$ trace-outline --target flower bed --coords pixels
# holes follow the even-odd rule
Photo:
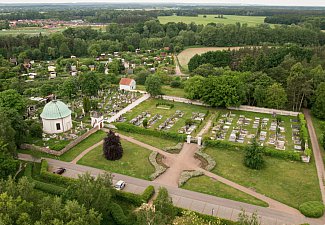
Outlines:
[[[207,161],[207,167],[206,165],[204,169],[210,171],[216,166],[216,162],[215,161],[211,156],[207,154],[202,151],[203,149],[201,148],[200,150],[195,153],[197,155]]]
[[[203,175],[203,172],[201,171],[183,171],[181,174],[178,185],[180,187],[186,183],[189,179],[193,177],[197,177]]]
[[[153,180],[154,180],[166,171],[167,168],[163,167],[162,165],[158,164],[156,159],[158,155],[158,152],[152,152],[149,157],[149,159],[150,163],[154,166],[155,170],[155,172],[154,173],[150,175],[150,179]]]

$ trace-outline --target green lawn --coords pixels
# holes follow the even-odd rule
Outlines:
[[[224,18],[214,18],[218,16],[216,15],[206,15],[205,19],[202,14],[197,17],[183,16],[178,16],[174,15],[172,16],[162,16],[158,17],[160,23],[165,24],[169,22],[176,22],[174,23],[182,22],[188,24],[192,23],[193,22],[197,24],[207,25],[209,23],[214,23],[231,24],[235,24],[238,22],[242,23],[240,24],[245,24],[245,23],[249,26],[255,26],[261,24],[265,23],[264,22],[265,17],[263,16],[246,16],[228,15],[224,15]]]
[[[186,96],[184,89],[180,88],[173,88],[169,86],[165,85],[163,87],[162,85],[162,90],[163,94],[171,96],[173,96],[185,98],[185,94]],[[145,91],[146,89],[144,85],[137,85],[137,90]]]
[[[18,150],[19,153],[29,154],[39,158],[43,157],[52,158],[64,161],[71,161],[76,157],[82,152],[88,148],[102,140],[106,135],[105,131],[100,130],[98,131],[82,141],[77,145],[71,149],[67,152],[60,156],[56,156],[49,154],[41,152],[28,150]]]
[[[161,100],[153,99],[149,99],[138,106],[131,111],[124,115],[128,121],[129,121],[137,116],[143,112],[148,111],[153,117],[155,114],[159,114],[163,116],[162,119],[158,120],[153,126],[147,129],[155,129],[167,119],[174,115],[177,110],[184,112],[184,116],[177,121],[168,131],[177,133],[181,127],[185,126],[185,120],[192,117],[192,112],[203,113],[207,113],[207,111],[213,111],[213,109],[202,106],[193,105],[182,103],[168,101],[174,105],[174,107],[170,109],[162,109],[156,107],[156,103],[161,102]],[[191,135],[194,135],[199,132],[207,120],[207,117],[196,129]]]
[[[238,190],[222,183],[212,179],[206,176],[202,176],[198,177],[195,177],[190,179],[182,188],[215,196],[219,197],[247,203],[262,206],[267,208],[268,204],[256,198]]]
[[[324,164],[325,162],[325,152],[322,144],[322,140],[323,126],[325,129],[325,121],[323,120],[321,120],[313,116],[312,117],[313,125],[316,133],[321,150],[322,157],[323,159]]]
[[[314,161],[308,164],[300,162],[295,162],[279,159],[269,157],[265,157],[266,165],[264,169],[260,170],[253,170],[249,169],[243,165],[244,152],[241,150],[228,150],[213,148],[209,148],[204,151],[216,160],[216,166],[212,171],[212,172],[249,188],[255,189],[258,192],[295,208],[299,208],[299,205],[307,201],[321,201],[321,197],[315,165]]]
[[[123,131],[118,130],[117,132],[122,134],[126,136],[132,137],[137,140],[152,146],[160,149],[164,149],[163,148],[175,146],[175,145],[179,142],[168,139],[164,139],[152,136],[142,135],[144,134],[131,133]]]
[[[89,166],[109,171],[126,175],[143,179],[149,180],[150,175],[154,172],[154,167],[150,163],[148,158],[151,152],[151,151],[129,142],[122,140],[121,141],[123,148],[123,156],[120,160],[114,161],[109,161],[104,158],[102,149],[102,145],[94,149],[87,154],[80,160],[79,159],[78,164]]]

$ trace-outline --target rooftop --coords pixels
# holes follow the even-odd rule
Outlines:
[[[64,118],[71,115],[71,111],[66,104],[60,101],[56,100],[52,100],[52,101],[46,104],[41,115],[40,115],[42,119],[59,119]]]

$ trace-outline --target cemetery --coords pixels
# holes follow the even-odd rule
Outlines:
[[[209,116],[210,108],[183,103],[168,101],[164,101],[157,99],[149,99],[138,106],[131,111],[125,114],[126,121],[131,124],[139,127],[161,131],[183,134],[189,134],[193,135],[197,134],[207,121],[207,117]]]
[[[302,151],[304,148],[300,139],[300,123],[296,117],[272,115],[270,114],[255,113],[243,111],[226,111],[224,110],[219,112],[209,132],[206,137],[212,140],[226,141],[234,143],[247,144],[251,143],[252,139],[254,138],[263,146],[271,147],[280,150],[291,150]]]

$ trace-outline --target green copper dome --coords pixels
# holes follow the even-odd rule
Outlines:
[[[54,100],[46,104],[41,115],[40,115],[42,119],[59,119],[64,118],[71,115],[71,111],[66,104],[60,101]]]

